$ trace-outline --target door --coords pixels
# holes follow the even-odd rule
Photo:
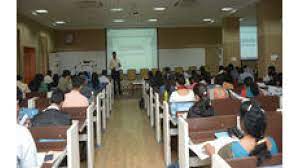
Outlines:
[[[35,52],[35,48],[28,47],[24,47],[24,56],[23,60],[24,64],[23,63],[24,71],[24,82],[28,84],[34,77],[36,73],[36,67]]]

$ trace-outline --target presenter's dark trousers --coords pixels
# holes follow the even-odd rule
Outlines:
[[[121,87],[120,76],[120,72],[115,70],[112,70],[112,74],[111,72],[112,77],[114,84],[113,82],[114,86],[114,92],[115,96],[117,94],[117,90],[116,90],[118,87],[118,92],[120,96],[122,94]]]

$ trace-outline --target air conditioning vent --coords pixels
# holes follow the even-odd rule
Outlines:
[[[96,8],[103,7],[103,3],[101,1],[89,0],[84,0],[76,2],[76,4],[79,8],[83,9]]]
[[[199,0],[178,0],[174,3],[174,7],[185,7],[183,8],[187,7],[185,8],[189,7],[188,8],[196,6],[198,6],[200,2]]]

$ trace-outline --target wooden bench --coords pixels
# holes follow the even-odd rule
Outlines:
[[[40,97],[47,98],[47,93],[35,92],[29,92],[31,93],[26,93],[26,98],[30,99],[31,98],[36,97]]]
[[[259,95],[261,96],[256,96],[254,99],[258,102],[265,111],[277,111],[275,110],[279,109],[280,105],[279,99],[281,99],[277,96],[263,96]]]
[[[195,144],[215,139],[215,137],[214,133],[220,131],[226,130],[229,128],[236,127],[237,125],[237,116],[235,115],[224,115],[222,116],[217,116],[202,118],[193,118],[187,119],[179,118],[179,122],[178,126],[179,132],[178,134],[179,138],[179,161],[180,167],[187,168],[192,167],[199,166],[203,165],[197,157],[192,157],[190,158],[189,154],[190,144]]]
[[[226,98],[228,99],[220,99],[212,100],[211,102],[212,106],[214,109],[216,113],[216,115],[238,115],[240,110],[241,102],[237,100],[234,100],[230,98]]]
[[[71,126],[54,126],[38,127],[34,127],[30,129],[32,135],[35,141],[37,147],[37,151],[40,152],[58,151],[59,155],[56,160],[51,163],[47,162],[45,162],[42,166],[43,168],[52,167],[58,167],[62,161],[67,155],[67,164],[69,168],[76,168],[80,167],[79,144],[78,125],[78,121],[73,121],[73,122]],[[40,142],[41,139],[61,139],[65,141],[55,142]]]
[[[94,136],[93,117],[93,113],[96,107],[95,106],[94,102],[92,102],[92,104],[87,107],[73,107],[63,108],[62,111],[67,113],[70,114],[71,118],[74,120],[79,120],[79,132],[80,138],[79,136],[80,141],[85,141],[87,145],[87,155],[88,157],[87,162],[88,168],[93,168],[94,166],[94,152],[95,154],[94,145]],[[84,128],[87,128],[87,133],[83,133]]]

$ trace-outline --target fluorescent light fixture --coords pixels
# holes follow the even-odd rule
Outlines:
[[[159,19],[151,18],[153,19],[148,19],[149,22],[157,22],[158,20]]]
[[[38,9],[34,11],[38,14],[44,14],[48,13],[48,10],[44,9]]]
[[[245,20],[244,18],[239,18],[240,23],[241,22]]]
[[[205,22],[211,22],[213,20],[210,18],[206,18],[202,20]]]
[[[59,24],[65,24],[67,22],[63,21],[57,21],[54,23]]]
[[[226,12],[230,11],[235,10],[231,7],[225,7],[220,10]]]
[[[123,8],[113,8],[111,9],[110,10],[110,11],[115,12],[119,12],[123,11]]]
[[[114,19],[113,22],[116,23],[121,23],[126,21],[123,19]]]
[[[158,11],[163,11],[167,8],[163,7],[154,7],[153,10]]]
[[[39,15],[34,11],[32,11],[32,15]]]

